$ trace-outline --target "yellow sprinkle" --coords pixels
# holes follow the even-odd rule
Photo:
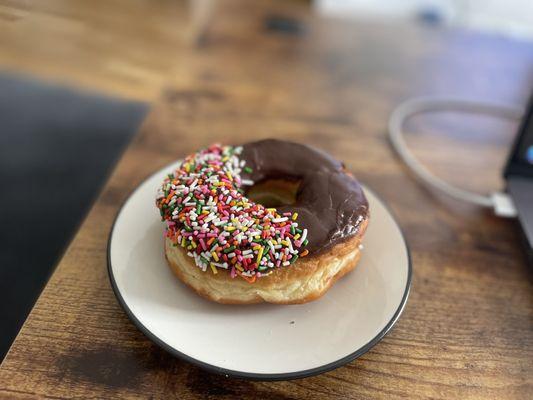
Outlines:
[[[298,213],[294,213],[292,217],[292,220],[295,221],[297,219],[298,215]]]
[[[233,179],[233,178],[230,172],[228,171],[227,170],[227,175],[230,181],[234,180]]]
[[[252,247],[254,249],[252,250],[257,250],[261,249],[261,246],[260,245],[256,245]]]
[[[244,271],[240,264],[238,262],[236,265],[235,263],[235,269],[236,267],[239,271],[243,272]]]
[[[272,212],[276,212],[276,209],[274,208],[267,208],[267,211]]]
[[[248,229],[248,227],[244,226],[243,226],[241,230],[244,232],[246,232]]]
[[[259,235],[254,236],[255,239],[259,239],[262,237]]]
[[[213,251],[211,254],[212,254],[212,255],[216,262],[217,261],[218,263],[219,259],[219,258],[217,254],[215,254],[217,253]]]
[[[190,172],[190,166],[187,162],[187,164],[185,164],[185,168],[186,172]]]
[[[259,247],[261,248],[259,249],[256,261],[256,264],[259,265],[259,261],[260,262],[263,255],[264,248],[263,247]]]
[[[185,237],[182,237],[181,245],[182,247],[186,247],[186,242]]]
[[[235,227],[231,226],[225,226],[225,230],[230,232],[235,230]]]
[[[214,274],[215,274],[219,273],[217,272],[217,268],[211,263],[210,262],[210,266]]]
[[[197,247],[196,243],[193,241],[192,240],[191,245],[192,245],[195,250]]]
[[[299,233],[295,235],[294,238],[296,240],[298,240],[301,236]]]
[[[284,240],[282,240],[281,243],[288,247],[290,244],[288,241]]]

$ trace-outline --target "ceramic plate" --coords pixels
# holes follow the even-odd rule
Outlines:
[[[392,215],[372,191],[364,188],[370,207],[371,219],[363,241],[363,254],[356,269],[340,280],[319,300],[303,305],[222,305],[205,300],[179,281],[167,266],[163,250],[163,226],[154,202],[156,190],[173,164],[154,174],[138,187],[124,204],[116,219],[110,236],[108,248],[108,266],[111,283],[118,300],[132,321],[147,337],[172,354],[213,372],[246,378],[272,380],[298,378],[318,374],[341,366],[362,355],[377,343],[391,328],[398,318],[407,300],[411,279],[411,267],[409,255],[404,238]]]

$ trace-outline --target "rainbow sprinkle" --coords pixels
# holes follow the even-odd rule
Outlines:
[[[169,238],[175,246],[181,246],[187,250],[187,255],[194,258],[195,264],[204,272],[209,269],[216,275],[219,269],[228,270],[232,278],[239,276],[251,283],[262,276],[268,275],[275,268],[292,265],[299,257],[307,255],[307,250],[299,254],[301,248],[307,245],[307,230],[298,228],[297,213],[286,213],[280,214],[273,208],[266,208],[247,199],[241,187],[254,185],[251,180],[241,179],[241,171],[248,173],[253,171],[238,157],[242,151],[242,147],[213,145],[208,148],[187,157],[175,171],[167,176],[157,193],[156,204],[160,211],[162,219],[167,222],[165,236]]]

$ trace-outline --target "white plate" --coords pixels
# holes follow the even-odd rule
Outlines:
[[[111,283],[118,300],[134,324],[150,339],[169,352],[210,371],[240,377],[270,380],[298,378],[318,374],[341,366],[362,355],[377,343],[391,328],[398,318],[407,300],[411,279],[411,262],[404,238],[395,220],[375,194],[365,187],[365,193],[370,204],[371,218],[363,243],[364,248],[361,260],[355,270],[340,280],[319,300],[303,305],[222,305],[203,299],[179,281],[168,268],[163,253],[163,226],[154,202],[156,190],[173,164],[151,176],[133,192],[118,214],[110,236],[108,248],[108,266]]]

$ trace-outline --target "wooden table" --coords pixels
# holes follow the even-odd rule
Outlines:
[[[182,60],[168,76],[166,90],[119,163],[56,270],[0,368],[0,398],[174,398],[309,399],[342,398],[527,399],[533,396],[533,288],[531,271],[526,264],[516,224],[469,205],[461,204],[426,190],[415,181],[392,152],[386,138],[387,117],[396,103],[411,95],[439,93],[523,104],[532,85],[533,45],[466,33],[408,26],[344,22],[312,18],[298,13],[305,26],[303,34],[293,35],[264,31],[260,22],[271,6],[263,4],[260,8],[244,9],[250,17],[245,21],[229,17],[218,25],[204,48],[176,50]],[[361,358],[337,370],[311,378],[281,382],[254,382],[213,375],[168,355],[145,338],[127,318],[114,297],[107,275],[106,256],[107,240],[114,217],[128,195],[147,175],[173,160],[214,141],[234,143],[265,137],[288,138],[320,147],[346,162],[347,167],[388,202],[403,228],[411,249],[414,269],[412,292],[403,316],[384,340]],[[445,115],[418,119],[412,122],[412,143],[419,157],[441,176],[473,190],[488,191],[501,185],[499,174],[515,124]]]

